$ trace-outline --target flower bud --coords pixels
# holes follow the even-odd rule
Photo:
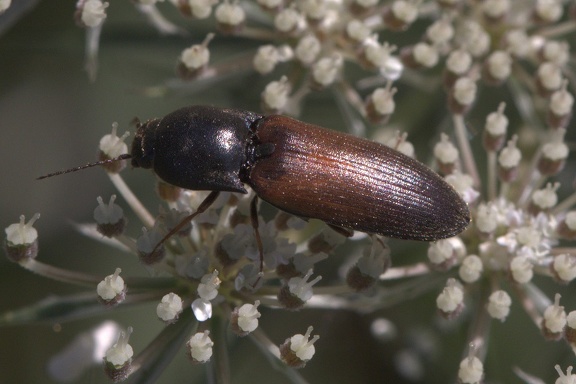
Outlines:
[[[24,262],[28,260],[36,258],[38,253],[38,235],[37,231],[32,225],[40,218],[40,214],[36,213],[26,224],[25,220],[25,216],[21,214],[19,223],[9,225],[5,230],[6,236],[4,245],[7,256],[8,259],[14,262]]]
[[[446,175],[453,173],[459,156],[458,150],[450,140],[447,134],[441,133],[441,141],[435,145],[433,150],[436,161],[440,169],[440,173]]]
[[[311,339],[310,336],[313,328],[309,327],[304,335],[298,334],[288,339],[279,347],[281,359],[290,367],[295,368],[303,368],[310,359],[312,358],[315,353],[314,343],[319,339],[318,334]]]
[[[104,236],[111,238],[122,234],[125,228],[127,220],[124,215],[122,208],[114,203],[116,199],[116,195],[112,195],[107,206],[103,201],[102,196],[97,198],[98,205],[95,209],[93,215],[97,225],[96,230]]]
[[[469,351],[468,357],[461,361],[458,372],[458,379],[459,383],[466,384],[477,384],[481,383],[484,375],[483,364],[479,358],[475,356],[476,351],[472,343]]]
[[[448,319],[452,319],[458,316],[462,311],[464,307],[464,293],[461,286],[459,284],[454,278],[449,278],[446,285],[436,300],[437,308],[442,316]]]
[[[167,324],[173,323],[177,321],[180,314],[183,310],[183,302],[181,298],[176,294],[172,292],[162,297],[161,302],[157,306],[156,310],[157,316]]]
[[[290,310],[297,310],[302,308],[307,300],[308,300],[313,296],[312,288],[317,282],[321,280],[321,276],[317,276],[314,280],[307,282],[313,273],[311,268],[304,277],[293,277],[281,288],[278,294],[278,300],[282,306]]]
[[[501,181],[506,182],[511,182],[515,180],[517,176],[517,172],[522,156],[520,151],[516,146],[518,138],[517,135],[514,135],[511,140],[509,140],[507,145],[500,153],[498,157],[499,169],[499,176]]]
[[[121,137],[117,136],[118,123],[114,122],[112,125],[112,129],[111,133],[102,137],[99,144],[99,161],[113,159],[128,152],[128,148],[124,140],[129,136],[129,132],[125,132]],[[103,168],[108,172],[113,174],[118,173],[126,167],[126,160],[120,160],[109,163],[103,164]]]
[[[512,301],[508,293],[502,290],[494,291],[490,296],[487,306],[487,310],[491,317],[499,320],[504,321],[510,312],[510,308]]]
[[[402,0],[396,0],[390,5],[385,6],[383,14],[383,19],[387,28],[394,31],[400,31],[406,29],[415,21],[418,16],[418,3]]]
[[[483,136],[483,142],[485,150],[494,152],[500,150],[504,143],[508,124],[508,120],[504,113],[504,111],[506,104],[502,102],[499,106],[497,111],[491,113],[487,116]]]
[[[386,88],[377,88],[368,97],[365,104],[366,113],[369,120],[374,123],[385,124],[395,109],[395,103],[393,97],[397,90],[396,88],[392,88],[391,82],[387,82]]]
[[[365,247],[363,255],[353,267],[348,272],[346,278],[347,285],[352,289],[358,292],[365,290],[373,286],[378,280],[380,276],[387,270],[391,263],[389,247],[381,240],[377,238],[373,238],[371,247]]]
[[[214,37],[214,33],[209,33],[201,44],[196,44],[182,51],[177,66],[177,74],[184,80],[193,80],[200,76],[204,72],[208,65],[210,58],[210,52],[208,49],[208,44]]]
[[[132,327],[128,327],[126,332],[121,331],[117,341],[111,348],[107,350],[104,357],[105,367],[105,371],[107,375],[112,381],[117,382],[123,381],[130,375],[133,350],[130,344],[128,344],[129,338],[133,331]]]
[[[261,315],[257,308],[260,304],[260,300],[256,300],[254,305],[248,303],[234,309],[231,316],[230,325],[233,332],[240,336],[245,336],[254,331],[258,326],[258,319]]]
[[[205,363],[209,361],[213,353],[213,349],[212,348],[214,344],[209,335],[210,333],[207,329],[206,331],[197,333],[191,337],[187,343],[188,349],[188,354],[194,364],[201,364]]]
[[[217,21],[219,30],[224,34],[237,34],[244,26],[246,16],[245,12],[238,4],[237,0],[232,3],[226,0],[216,7],[215,16]]]
[[[556,230],[561,237],[565,239],[572,240],[576,239],[576,211],[569,211],[565,216],[559,223]]]
[[[544,311],[542,323],[541,327],[545,338],[551,340],[559,340],[563,335],[564,331],[567,321],[567,316],[564,310],[564,307],[559,305],[561,295],[557,293],[555,296],[555,302],[551,305]]]

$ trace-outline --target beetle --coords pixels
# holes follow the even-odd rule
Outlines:
[[[160,119],[153,119],[139,125],[131,150],[131,166],[151,169],[167,183],[187,189],[246,193],[245,184],[254,190],[258,197],[282,210],[300,217],[319,219],[334,227],[344,228],[396,238],[429,241],[455,236],[466,228],[470,220],[469,208],[456,191],[436,173],[421,163],[385,145],[296,120],[282,115],[262,115],[248,111],[207,106],[189,106],[177,110]]]
[[[142,124],[138,122],[136,135],[131,148],[132,153],[39,177],[43,178],[129,158],[134,168],[151,169],[165,182],[184,189],[212,191],[192,214],[186,217],[159,242],[153,251],[191,220],[210,206],[221,191],[246,193],[245,184],[257,193],[251,204],[251,218],[260,255],[260,271],[263,267],[262,244],[258,230],[256,203],[258,197],[284,211],[306,219],[311,218],[321,220],[345,235],[350,235],[350,229],[394,238],[427,241],[433,241],[454,236],[464,230],[470,222],[470,215],[467,205],[455,190],[436,173],[421,163],[385,145],[296,120],[282,115],[263,115],[249,111],[208,106],[189,106],[177,110],[162,118],[149,120]]]

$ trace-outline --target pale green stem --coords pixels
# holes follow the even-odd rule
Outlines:
[[[390,280],[423,275],[430,272],[429,267],[427,263],[422,262],[407,266],[393,268],[389,268],[384,274],[380,275],[379,280]]]
[[[459,114],[452,115],[453,121],[455,128],[455,132],[464,165],[464,168],[467,174],[471,176],[473,180],[473,184],[476,188],[480,187],[480,179],[475,161],[469,142],[464,121],[463,115]]]
[[[144,206],[127,185],[123,179],[119,174],[115,174],[109,173],[109,176],[112,182],[134,212],[148,229],[152,228],[155,220],[148,210]]]
[[[487,156],[488,154],[487,172],[488,172],[487,176],[488,182],[488,197],[491,202],[496,198],[497,194],[497,155],[495,151],[488,151]]]
[[[556,215],[562,212],[567,211],[576,204],[576,192],[573,192],[571,195],[566,198],[555,207],[553,209],[551,213]]]
[[[53,280],[83,286],[92,287],[92,288],[102,280],[102,276],[97,276],[55,267],[51,265],[45,264],[34,259],[29,259],[20,263],[21,266],[30,271]]]
[[[571,20],[565,22],[551,25],[541,29],[536,32],[536,35],[551,39],[560,37],[560,36],[568,34],[576,30],[576,21]]]

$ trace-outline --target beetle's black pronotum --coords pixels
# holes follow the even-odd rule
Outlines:
[[[228,191],[246,193],[244,184],[249,185],[259,197],[282,210],[304,218],[316,218],[334,226],[378,234],[395,238],[432,241],[456,235],[468,225],[470,218],[466,203],[439,175],[420,163],[384,145],[278,115],[265,116],[246,111],[205,106],[190,106],[178,110],[160,119],[151,120],[139,126],[131,151],[133,167],[151,168],[164,181],[183,188],[195,190]]]

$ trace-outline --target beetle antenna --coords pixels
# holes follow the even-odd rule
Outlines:
[[[219,195],[220,191],[212,191],[200,204],[195,211],[184,218],[174,227],[156,244],[154,248],[150,253],[153,254],[157,252],[161,245],[171,237],[182,229],[186,225],[190,222],[198,215],[202,213],[208,209],[212,205]]]
[[[72,168],[44,175],[37,178],[37,180],[43,179],[64,174],[74,172],[95,166],[107,164],[127,159],[129,159],[133,156],[129,154],[124,154],[117,157],[86,164],[85,165]]]

